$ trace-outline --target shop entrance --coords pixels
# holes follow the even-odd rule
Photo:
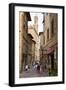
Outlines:
[[[51,68],[54,69],[54,52],[51,56]]]

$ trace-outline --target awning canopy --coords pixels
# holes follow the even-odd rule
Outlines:
[[[57,44],[53,45],[53,46],[48,48],[47,50],[47,54],[49,54],[53,52],[57,47]]]
[[[52,46],[45,49],[46,48],[42,49],[41,50],[44,55],[45,54],[49,54],[53,53],[54,50],[58,47],[57,43],[53,45]]]

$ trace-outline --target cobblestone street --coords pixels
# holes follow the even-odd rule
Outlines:
[[[43,70],[45,71],[38,72],[37,69],[32,67],[32,69],[30,69],[27,71],[23,71],[20,75],[21,79],[23,77],[44,77],[47,76],[45,77],[49,76],[48,71],[49,70]]]

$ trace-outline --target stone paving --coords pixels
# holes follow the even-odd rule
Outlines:
[[[49,76],[48,70],[43,70],[45,71],[38,72],[36,68],[32,68],[27,71],[23,71],[20,75],[21,78],[26,77],[45,77]]]

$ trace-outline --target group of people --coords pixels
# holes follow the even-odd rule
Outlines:
[[[37,70],[38,73],[42,72],[46,69],[46,65],[34,64],[33,67],[36,71]],[[30,68],[30,66],[28,65],[25,66],[25,71],[28,71]]]
[[[37,70],[37,72],[41,73],[39,72],[43,72],[47,69],[46,65],[43,65],[37,64],[36,68]]]

